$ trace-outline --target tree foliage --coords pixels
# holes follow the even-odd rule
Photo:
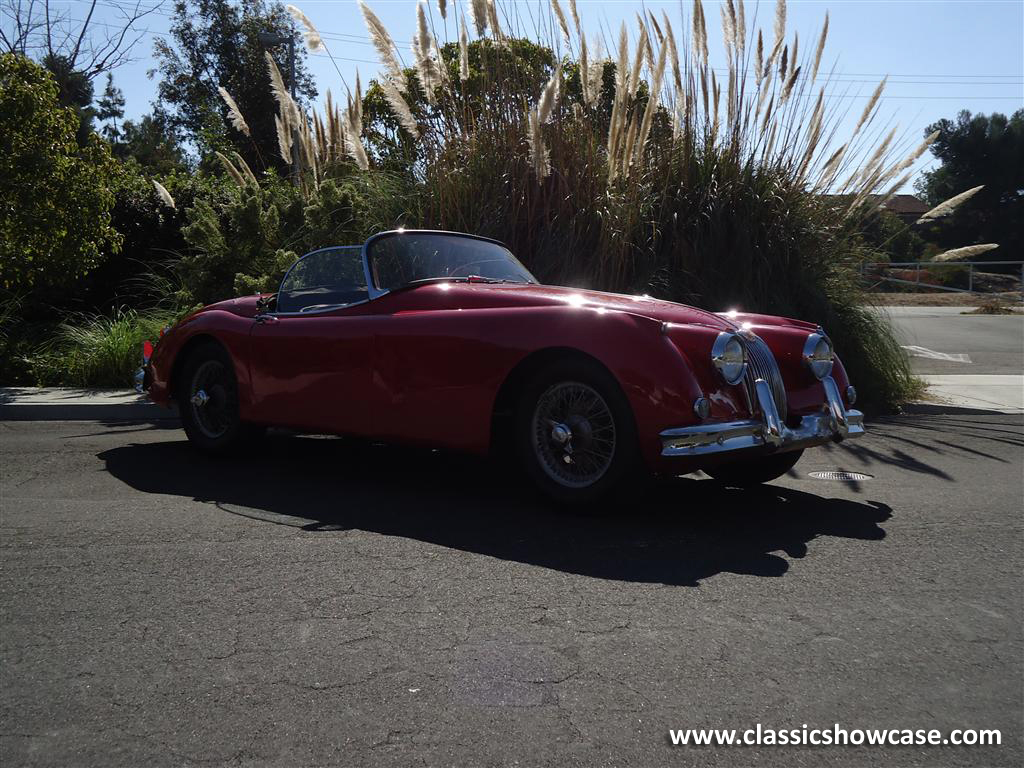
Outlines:
[[[159,95],[161,115],[169,127],[198,150],[201,158],[234,145],[253,169],[275,168],[282,171],[287,167],[279,155],[274,119],[276,104],[271,90],[264,54],[268,49],[259,41],[259,33],[273,33],[293,38],[296,42],[295,85],[299,104],[316,97],[315,84],[305,64],[305,50],[288,14],[280,3],[263,0],[242,0],[237,4],[222,0],[176,0],[170,40],[157,40],[155,53],[160,69]],[[251,140],[231,126],[226,105],[217,91],[222,86],[231,94],[245,116],[251,132]],[[289,86],[288,52],[286,44],[269,49]]]
[[[301,254],[324,246],[359,244],[373,233],[390,227],[403,201],[403,190],[395,176],[381,173],[359,175],[349,174],[325,181],[311,194],[272,174],[258,186],[250,184],[240,187],[229,181],[209,185],[187,211],[187,223],[182,230],[187,249],[178,265],[181,282],[186,287],[182,301],[210,303],[244,293],[275,290],[286,270]]]
[[[942,164],[938,168],[924,173],[917,186],[919,192],[932,206],[966,190],[984,184],[983,189],[962,205],[950,216],[929,227],[927,235],[945,249],[980,243],[998,243],[1000,248],[984,255],[985,260],[1020,260],[1024,255],[1024,110],[1019,110],[1008,118],[1003,114],[975,115],[962,110],[954,120],[944,119],[928,127],[926,133],[938,131],[940,135],[930,149]]]
[[[100,262],[104,254],[119,247],[120,237],[110,224],[110,211],[114,201],[110,188],[119,171],[107,147],[93,134],[82,147],[75,138],[80,122],[74,110],[59,106],[57,85],[46,71],[19,54],[0,55],[0,286],[15,293],[41,288],[54,288],[66,285]]]

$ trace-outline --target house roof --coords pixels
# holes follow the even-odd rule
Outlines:
[[[929,210],[929,206],[924,202],[915,196],[908,194],[897,194],[884,204],[884,208],[896,214],[913,214],[918,215],[923,214]]]

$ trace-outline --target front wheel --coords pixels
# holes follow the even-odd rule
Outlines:
[[[782,476],[791,470],[801,458],[803,450],[796,450],[781,453],[729,462],[710,469],[705,469],[704,472],[716,480],[729,485],[744,487],[754,486],[772,481]]]
[[[614,378],[600,366],[585,360],[567,360],[548,365],[530,380],[521,396],[516,421],[516,442],[520,459],[528,475],[545,494],[559,502],[576,506],[592,504],[595,510],[614,497],[637,472],[639,464],[635,423],[629,404]]]
[[[262,433],[262,429],[241,421],[239,414],[238,387],[232,362],[225,349],[212,342],[198,347],[189,355],[177,387],[179,410],[186,435],[193,444],[210,453],[223,453],[234,450]]]

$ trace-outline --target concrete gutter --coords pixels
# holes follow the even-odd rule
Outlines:
[[[129,390],[21,387],[0,388],[0,421],[73,421],[77,420],[118,421],[153,421],[178,418],[176,411],[159,407],[146,397]]]
[[[157,421],[177,418],[176,410],[159,407],[146,397],[128,390],[17,387],[0,388],[0,421],[65,421],[86,420],[109,421]],[[923,404],[930,412],[955,411],[962,409],[1012,414],[1024,414],[1024,375],[921,375],[928,385],[928,400]]]

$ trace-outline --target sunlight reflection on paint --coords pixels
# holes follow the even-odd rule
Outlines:
[[[580,294],[570,294],[564,299],[570,306],[577,307],[582,307],[585,305],[586,301],[585,297]]]

